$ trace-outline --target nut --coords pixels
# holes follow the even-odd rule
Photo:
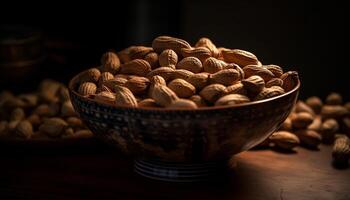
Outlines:
[[[69,126],[69,127],[76,128],[74,129],[79,128],[85,127],[84,126],[82,121],[80,121],[82,120],[76,117],[68,117],[66,120],[66,121]]]
[[[140,46],[131,46],[119,52],[118,51],[118,55],[122,63],[126,63],[132,60],[137,59],[142,59],[149,53],[153,51],[154,50],[150,47]]]
[[[211,56],[211,54],[210,50],[205,47],[197,47],[193,48],[183,48],[181,49],[181,53],[183,57],[195,57],[199,59],[202,63]]]
[[[141,107],[159,107],[157,103],[156,103],[154,99],[148,98],[146,99],[144,99],[139,102],[138,101],[138,106]]]
[[[81,84],[78,89],[78,93],[84,96],[87,96],[92,95],[96,93],[97,87],[94,83],[90,82],[85,82]]]
[[[216,83],[221,84],[227,86],[231,85],[240,80],[240,75],[238,71],[234,69],[226,69],[219,71],[215,73],[210,76],[210,82],[212,83]]]
[[[220,84],[210,84],[202,89],[199,94],[202,98],[211,103],[217,102],[216,101],[216,100],[225,95],[226,91],[226,87],[224,85]]]
[[[120,106],[124,106],[137,107],[137,101],[135,97],[131,91],[127,88],[122,86],[115,86],[115,96],[116,98],[115,105]]]
[[[275,65],[263,65],[263,67],[267,69],[273,73],[275,78],[276,76],[277,78],[281,77],[283,73],[283,69],[279,66]]]
[[[197,106],[198,107],[203,107],[207,106],[207,105],[203,98],[199,95],[194,95],[189,98],[189,99],[194,102]]]
[[[119,71],[120,67],[120,61],[118,55],[113,52],[107,52],[103,54],[101,58],[101,72],[109,72],[113,74],[117,73]],[[86,81],[88,81],[87,79]]]
[[[280,95],[281,95],[285,93],[283,89],[284,88],[282,88],[278,86],[273,86],[269,88],[264,88],[255,98],[255,100],[260,100],[274,97]]]
[[[337,121],[333,119],[328,119],[324,121],[321,126],[322,140],[324,143],[328,143],[328,144],[333,142],[334,140],[335,133],[339,130],[339,125]]]
[[[285,73],[280,77],[282,79],[283,83],[282,88],[287,92],[291,90],[297,86],[299,80],[298,75],[298,73],[294,71],[290,71]]]
[[[187,78],[186,81],[190,83],[194,86],[195,86],[198,91],[202,89],[203,88],[208,85],[209,81],[209,74],[205,73],[197,73],[199,74],[194,74]]]
[[[197,106],[193,101],[185,99],[179,99],[175,100],[172,104],[167,107],[168,108],[181,108],[192,109],[196,109],[197,107]]]
[[[165,107],[170,106],[174,101],[178,99],[178,98],[175,92],[174,92],[169,88],[166,85],[156,84],[153,89],[152,93],[152,97],[158,105]]]
[[[97,102],[106,103],[114,103],[116,101],[116,97],[114,93],[106,91],[103,91],[99,93],[94,96],[94,98]]]
[[[63,133],[65,129],[68,125],[63,119],[59,118],[52,118],[44,120],[44,123],[39,127],[39,131],[46,134],[47,135],[51,137],[58,137]]]
[[[198,42],[195,45],[195,47],[206,47],[210,51],[212,56],[216,58],[220,57],[219,56],[219,51],[216,47],[214,43],[208,38],[202,37],[204,38],[200,38]]]
[[[203,62],[203,68],[205,72],[211,73],[215,73],[223,69],[224,69],[227,64],[223,61],[217,59],[213,57],[211,57],[207,59]]]
[[[288,117],[281,125],[279,129],[279,130],[284,131],[292,131],[292,123],[291,118]]]
[[[183,58],[176,66],[177,69],[184,69],[190,71],[194,73],[198,73],[202,71],[203,69],[202,63],[198,58],[194,57],[185,57],[187,58]]]
[[[20,122],[19,122],[16,127],[14,131],[15,135],[18,137],[20,137],[28,139],[32,137],[33,133],[33,129],[32,125],[29,121],[25,120]]]
[[[160,66],[174,66],[176,65],[178,61],[178,57],[176,53],[172,50],[171,49],[167,49],[163,51],[159,56],[159,62]]]
[[[233,105],[242,103],[246,103],[250,101],[248,97],[240,94],[231,94],[224,96],[220,98],[215,102],[215,106],[229,105]]]
[[[264,88],[265,87],[265,83],[263,79],[259,76],[253,75],[255,76],[250,76],[250,77],[241,81],[245,89],[249,92],[253,94],[253,96],[260,93]]]
[[[186,81],[182,79],[175,79],[169,83],[168,86],[171,90],[175,92],[178,97],[183,98],[187,98],[195,94],[196,92],[196,88],[192,85]]]
[[[247,96],[247,92],[244,87],[241,81],[240,81],[236,83],[227,87],[226,89],[226,93],[229,94],[239,94]]]
[[[338,93],[332,92],[334,93],[329,94],[326,98],[325,103],[328,105],[341,105],[343,102],[342,96]]]
[[[273,78],[275,77],[273,73],[267,69],[263,67],[256,65],[248,65],[243,68],[243,69],[245,76],[245,78],[248,78],[254,75],[257,75],[264,79],[265,82],[267,82]]]
[[[299,130],[294,133],[298,136],[298,137],[302,144],[308,147],[313,148],[317,148],[317,146],[321,143],[321,139],[322,139],[321,135],[315,131],[311,130],[307,130],[303,129],[305,130]]]
[[[345,107],[338,105],[324,105],[321,110],[321,114],[322,118],[326,119],[328,118],[332,118],[339,119],[348,114],[349,112]]]
[[[282,79],[278,78],[272,78],[272,79],[268,81],[265,85],[266,88],[269,88],[273,86],[277,86],[282,87],[283,83]]]
[[[67,102],[63,102],[61,109],[61,115],[64,117],[76,116],[77,115],[71,102],[72,101],[65,101]]]
[[[295,112],[306,112],[314,116],[315,114],[315,113],[311,107],[310,107],[302,101],[300,100],[299,99],[295,106]]]
[[[144,60],[146,60],[150,64],[152,69],[154,69],[158,67],[159,67],[159,58],[158,54],[154,52],[151,52],[147,54],[144,58]]]
[[[334,161],[334,164],[337,166],[348,166],[348,164],[350,157],[350,140],[347,136],[343,135],[341,135],[335,140],[332,152],[332,156]]]
[[[245,74],[242,68],[238,65],[234,63],[230,63],[228,64],[224,62],[223,61],[223,65],[224,69],[234,69],[238,71],[240,75],[240,80],[244,79],[245,75]]]
[[[177,69],[173,72],[172,79],[185,79],[185,80],[187,79],[194,74],[193,72],[183,69]]]
[[[23,109],[21,108],[16,108],[11,112],[9,120],[12,121],[19,121],[25,118],[25,113]]]
[[[167,81],[172,79],[173,77],[173,75],[174,69],[169,67],[160,67],[156,69],[151,71],[151,72],[147,74],[147,76],[150,80],[150,78],[157,75],[162,77]]]
[[[319,114],[321,110],[323,105],[322,101],[319,97],[313,96],[308,98],[307,98],[305,102],[308,106],[312,108],[315,113]]]
[[[316,116],[313,121],[307,128],[309,130],[313,130],[317,132],[320,132],[321,131],[322,121],[320,116]]]
[[[225,62],[238,64],[240,66],[244,68],[245,66],[250,65],[256,65],[258,64],[258,60],[256,56],[253,54],[247,51],[237,49],[229,50],[227,49],[222,51],[223,59],[224,57]]]
[[[97,83],[101,75],[101,73],[99,69],[95,68],[91,68],[81,73],[78,77],[78,84],[80,84],[86,82],[90,82]],[[45,90],[45,88],[42,89]]]
[[[141,59],[136,59],[131,61],[130,61],[122,65],[121,68],[120,73],[125,74],[130,74],[140,76],[146,76],[150,71],[151,73],[151,67],[149,63],[145,60]]]
[[[278,147],[286,150],[290,150],[299,145],[300,143],[300,141],[298,137],[292,133],[291,133],[287,131],[278,131],[274,133],[269,137],[269,138],[271,142],[272,142]]]
[[[144,77],[134,77],[130,79],[123,85],[126,87],[134,94],[137,95],[144,94],[147,90],[150,83],[149,79]]]
[[[160,36],[156,38],[155,38],[152,43],[152,46],[155,52],[160,53],[166,49],[171,49],[177,53],[175,54],[181,55],[181,49],[184,48],[191,48],[191,45],[184,40],[172,37],[166,36]]]
[[[106,81],[114,79],[114,75],[112,73],[108,72],[103,72],[100,77],[99,81],[97,82],[99,82],[99,86],[103,85]]]
[[[293,127],[298,128],[305,128],[310,125],[313,121],[314,120],[313,116],[309,113],[305,112],[298,112],[300,113],[296,113],[295,117],[292,118],[292,121]]]

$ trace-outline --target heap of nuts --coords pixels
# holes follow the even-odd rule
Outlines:
[[[280,95],[294,88],[298,82],[298,73],[293,71],[284,73],[281,67],[274,65],[263,65],[253,53],[237,49],[217,48],[209,38],[201,38],[193,47],[187,42],[181,39],[167,36],[159,36],[153,40],[152,47],[140,46],[131,46],[117,53],[110,51],[102,55],[100,67],[88,69],[80,74],[75,83],[75,89],[79,94],[99,102],[112,104],[116,106],[180,108],[195,109],[199,107],[232,105],[269,98]]]
[[[269,139],[265,141],[263,145],[274,145],[280,148],[289,150],[300,144],[310,148],[316,148],[320,143],[333,144],[333,156],[335,164],[340,165],[347,165],[348,161],[350,158],[350,102],[343,104],[343,100],[341,95],[337,93],[331,93],[326,98],[324,103],[319,97],[314,96],[307,98],[305,102],[300,100],[297,103],[293,111],[283,123],[278,131],[273,134]]]
[[[62,84],[52,80],[43,80],[40,85],[37,92],[33,93],[15,95],[8,91],[0,92],[0,139],[18,138],[27,139],[39,139],[74,138],[91,137],[92,135],[91,131],[86,128],[75,112],[69,97],[68,89]]]

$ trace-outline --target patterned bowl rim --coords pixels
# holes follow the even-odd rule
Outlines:
[[[230,109],[234,108],[251,106],[254,105],[261,104],[282,98],[298,91],[300,87],[301,83],[300,84],[300,79],[298,79],[297,85],[291,90],[281,95],[261,100],[238,104],[233,105],[215,106],[200,107],[195,109],[181,108],[159,108],[141,107],[121,106],[117,106],[109,102],[101,102],[95,101],[89,98],[87,98],[82,95],[81,95],[74,90],[74,84],[78,78],[80,74],[81,74],[88,70],[84,70],[73,77],[69,82],[68,88],[70,92],[70,94],[72,94],[79,97],[80,98],[85,100],[85,101],[111,107],[121,109],[135,110],[156,111],[166,112],[179,111],[205,111],[212,110],[210,111]]]

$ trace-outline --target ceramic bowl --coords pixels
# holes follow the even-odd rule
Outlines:
[[[215,164],[227,160],[233,155],[252,148],[267,138],[277,129],[290,113],[297,99],[300,83],[296,85],[294,89],[282,95],[268,99],[236,105],[215,107],[206,107],[193,110],[176,109],[118,107],[108,104],[99,103],[84,97],[75,92],[77,75],[70,82],[69,86],[72,103],[82,119],[98,138],[116,146],[124,152],[136,159],[135,170],[142,175],[163,180],[192,180],[199,177],[203,177],[216,170]]]

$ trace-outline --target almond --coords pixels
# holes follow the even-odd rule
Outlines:
[[[245,76],[245,78],[249,78],[250,76],[257,75],[264,79],[265,82],[267,82],[273,78],[275,77],[273,73],[267,69],[263,67],[256,65],[248,65],[243,68],[243,69]]]
[[[94,83],[90,82],[85,82],[81,84],[78,89],[78,93],[84,96],[88,96],[96,93],[97,87]]]
[[[113,52],[107,52],[103,54],[101,58],[101,71],[104,72],[109,72],[113,74],[117,73],[119,71],[120,67],[120,61],[118,55]]]
[[[51,137],[57,137],[61,135],[67,127],[68,125],[63,119],[59,118],[52,118],[44,120],[44,123],[39,127],[39,131],[46,134],[47,135]]]
[[[120,73],[125,74],[130,74],[140,76],[146,76],[150,71],[151,73],[151,68],[150,64],[146,61],[142,59],[136,59],[131,61],[130,61],[122,65],[121,68]]]
[[[16,127],[14,131],[15,131],[15,135],[18,137],[20,137],[28,139],[32,137],[33,133],[33,129],[32,125],[29,121],[25,120],[20,122],[19,122]]]
[[[333,119],[327,119],[322,123],[321,128],[322,138],[323,142],[328,143],[330,143],[334,141],[334,138],[335,134],[339,129],[339,125],[337,121]]]
[[[348,114],[349,112],[345,107],[338,105],[326,105],[322,107],[321,114],[322,118],[326,119],[328,118],[332,118],[339,119]]]
[[[263,65],[262,67],[266,68],[267,69],[271,72],[273,73],[274,77],[278,78],[282,76],[283,72],[282,68],[280,66],[274,65]]]
[[[244,79],[245,75],[244,70],[238,65],[234,63],[225,64],[223,61],[224,69],[234,69],[238,71],[240,75],[240,80]]]
[[[196,109],[197,107],[197,106],[193,101],[185,99],[178,99],[176,100],[166,108],[181,108],[192,109]]]
[[[120,106],[126,106],[137,107],[137,101],[135,97],[131,91],[127,88],[122,86],[115,86],[115,96],[116,98],[115,105]]]
[[[272,78],[272,79],[268,81],[265,85],[266,89],[267,88],[274,86],[278,86],[281,87],[283,86],[283,82],[282,79],[278,78]]]
[[[108,72],[103,72],[100,77],[99,81],[98,82],[100,87],[105,81],[109,80],[114,79],[114,75],[112,73]]]
[[[310,107],[302,101],[300,100],[299,99],[295,106],[295,112],[307,112],[314,116],[315,116],[315,112],[313,111],[311,107]]]
[[[103,91],[99,93],[94,96],[94,98],[97,102],[106,103],[114,103],[116,101],[116,97],[115,94],[107,91]]]
[[[313,121],[314,120],[313,116],[309,113],[305,112],[299,112],[301,113],[296,113],[295,117],[291,119],[293,120],[292,121],[293,127],[298,128],[305,128],[310,125]]]
[[[152,97],[158,105],[165,107],[170,106],[174,101],[178,99],[178,98],[175,92],[174,92],[169,88],[166,85],[156,84],[153,89],[152,93]]]
[[[157,75],[162,77],[167,81],[173,79],[173,75],[174,69],[169,67],[159,67],[159,68],[152,70],[149,74],[148,72],[147,77],[150,79],[152,77]]]
[[[308,147],[313,148],[317,148],[317,146],[321,143],[321,139],[322,139],[321,135],[315,131],[311,130],[299,130],[295,132],[295,133],[298,137],[302,144]]]
[[[174,66],[176,65],[178,61],[178,57],[176,53],[174,53],[176,52],[170,49],[167,49],[163,51],[159,56],[159,62],[160,66]]]
[[[221,84],[226,86],[231,85],[240,80],[240,75],[238,71],[234,69],[225,69],[220,71],[219,71],[215,73],[210,76],[210,82],[212,83],[216,83]]]
[[[298,137],[292,133],[291,133],[287,131],[278,131],[274,133],[269,137],[269,138],[271,142],[272,142],[278,147],[283,149],[288,150],[292,149],[300,144],[300,141]]]
[[[250,101],[248,97],[243,95],[237,94],[230,94],[225,96],[224,96],[220,98],[215,102],[215,106],[228,105],[233,105],[242,103],[246,103]]]
[[[319,114],[321,110],[323,105],[322,101],[319,97],[313,96],[308,98],[307,98],[305,102],[308,106],[312,108],[315,113]]]
[[[169,83],[168,86],[171,90],[175,92],[178,97],[183,98],[187,98],[195,94],[196,92],[196,88],[192,85],[186,81],[182,79],[175,79]]]
[[[144,60],[146,60],[150,64],[152,69],[154,69],[158,67],[159,67],[159,58],[158,54],[154,52],[151,52],[147,54],[144,58]]]
[[[189,99],[194,102],[197,106],[198,107],[203,107],[207,106],[207,105],[203,98],[199,95],[194,95],[189,98]]]
[[[181,49],[181,53],[183,57],[195,57],[199,59],[202,63],[208,58],[211,57],[211,54],[210,50],[204,47],[196,47],[194,48],[183,48]]]
[[[155,52],[160,53],[166,49],[171,49],[175,51],[178,55],[181,54],[181,49],[184,48],[191,48],[191,45],[187,42],[184,40],[172,37],[166,36],[160,36],[156,38],[155,38],[152,43],[152,46]]]
[[[190,71],[194,73],[198,73],[202,71],[203,69],[202,63],[198,58],[194,57],[185,57],[187,58],[183,58],[176,66],[177,69],[184,69]]]
[[[91,68],[81,73],[78,77],[78,84],[80,84],[86,82],[90,82],[97,83],[101,75],[101,73],[99,69],[95,68]],[[43,90],[45,90],[44,88]]]
[[[297,86],[298,82],[299,82],[298,73],[294,71],[290,71],[285,73],[280,77],[282,79],[283,83],[282,88],[287,92],[293,89]]]
[[[194,86],[195,86],[197,90],[201,90],[203,88],[208,85],[209,81],[209,74],[203,73],[197,73],[199,74],[194,74],[187,78],[186,81],[190,83]]]
[[[77,114],[74,109],[73,105],[72,105],[71,101],[65,101],[67,102],[63,102],[61,108],[61,114],[63,117],[76,116]]]
[[[283,89],[284,88],[282,88],[278,86],[273,86],[269,88],[264,88],[255,98],[255,100],[260,100],[269,98],[281,95],[285,93]]]
[[[249,65],[256,65],[258,64],[258,60],[256,56],[253,54],[247,51],[236,49],[232,49],[234,50],[223,50],[222,53],[225,62],[238,64],[239,66],[243,67]]]
[[[265,87],[265,83],[263,79],[259,76],[253,75],[255,76],[250,76],[250,77],[241,81],[245,89],[249,92],[255,95],[255,94],[259,94],[264,88]]]
[[[211,40],[208,38],[202,37],[204,38],[200,38],[198,42],[195,45],[195,47],[204,47],[208,49],[209,49],[209,52],[210,50],[212,56],[216,58],[220,57],[219,56],[219,51]]]
[[[326,98],[325,103],[328,105],[339,105],[343,104],[343,100],[342,96],[338,93],[332,92],[334,93],[329,94]]]
[[[227,87],[226,89],[226,93],[229,94],[238,94],[245,95],[246,97],[247,93],[247,92],[244,87],[243,85],[240,81],[232,85]]]
[[[134,94],[137,95],[144,94],[147,90],[150,83],[149,79],[144,77],[135,77],[130,79],[123,85],[126,87]]]
[[[199,93],[202,98],[211,103],[214,103],[216,100],[225,95],[226,89],[226,87],[224,85],[220,84],[210,84],[202,89]]]
[[[212,57],[211,57],[207,59],[203,62],[203,68],[205,72],[211,73],[215,73],[222,70],[227,64],[225,62]]]
[[[144,99],[139,102],[138,101],[138,106],[141,107],[159,107],[157,103],[156,103],[154,99],[148,98],[146,99]]]

